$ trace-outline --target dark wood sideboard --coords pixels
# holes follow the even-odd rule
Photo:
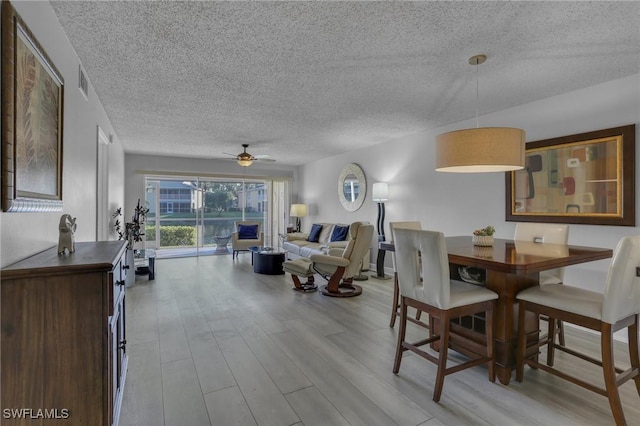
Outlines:
[[[0,422],[4,425],[42,425],[53,424],[106,426],[117,425],[127,368],[127,359],[125,328],[125,281],[127,273],[133,273],[133,266],[126,264],[125,241],[77,242],[75,253],[58,255],[56,246],[0,270],[1,286],[1,357]]]

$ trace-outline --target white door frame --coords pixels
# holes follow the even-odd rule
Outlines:
[[[109,151],[110,139],[100,126],[97,126],[97,156],[96,203],[96,241],[104,241],[109,239],[110,218],[109,207]]]

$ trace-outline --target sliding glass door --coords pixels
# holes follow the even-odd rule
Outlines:
[[[149,212],[146,228],[146,247],[158,249],[158,257],[183,256],[193,256],[209,254],[224,254],[230,252],[230,237],[235,228],[234,222],[241,220],[262,221],[266,236],[270,234],[267,229],[269,214],[269,197],[271,183],[266,181],[230,180],[191,177],[185,178],[146,177],[146,202]]]

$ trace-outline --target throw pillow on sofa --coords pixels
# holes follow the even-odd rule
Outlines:
[[[318,224],[313,224],[310,232],[308,237],[308,241],[311,242],[319,242],[319,237],[322,230],[322,225]]]
[[[330,238],[330,242],[339,241],[345,241],[347,237],[349,230],[349,226],[343,226],[335,225],[332,234]]]
[[[258,225],[238,225],[238,239],[257,239],[258,237]]]

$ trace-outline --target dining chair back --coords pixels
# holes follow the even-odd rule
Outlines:
[[[563,224],[520,222],[516,224],[514,236],[514,241],[525,241],[533,243],[558,244],[567,245],[569,225]],[[565,268],[556,268],[539,272],[539,285],[556,284],[560,284],[564,281]],[[566,344],[563,321],[556,321],[555,326],[551,331],[554,340],[557,334],[559,344],[565,346]],[[554,362],[554,351],[547,352],[547,365],[552,366]],[[548,321],[547,317],[543,315],[539,318],[544,321]],[[549,336],[542,336],[540,340],[545,340]]]
[[[485,288],[450,279],[448,258],[444,235],[439,232],[396,228],[394,232],[394,237],[401,305],[400,327],[393,371],[396,375],[399,371],[403,352],[409,350],[438,365],[433,397],[434,402],[440,400],[445,376],[461,370],[482,364],[488,364],[490,381],[495,381],[495,375],[493,351],[493,315],[498,295],[494,292]],[[452,319],[469,315],[478,315],[485,314],[486,328],[485,333],[486,341],[484,347],[480,342],[476,352],[468,351],[469,361],[447,368],[447,362],[450,337],[450,324]],[[407,311],[408,306],[427,313],[430,319],[429,338],[410,343],[406,341]],[[439,351],[436,357],[420,347],[429,344]]]
[[[391,317],[389,326],[393,328],[395,324],[396,318],[400,313],[399,292],[397,276],[396,257],[395,251],[392,253],[392,257],[394,272],[393,296]],[[396,222],[390,222],[389,225],[393,240],[393,234],[395,229],[408,229],[421,230],[422,228],[420,221],[398,221]],[[428,325],[420,321],[421,312],[419,310],[416,314],[415,321],[413,318],[409,318],[409,320],[421,326],[428,327]]]
[[[640,313],[640,236],[625,237],[619,242],[610,265],[606,281],[602,311],[602,321],[612,324],[632,315]]]
[[[517,295],[519,303],[519,329],[517,358],[516,379],[521,383],[524,378],[524,364],[540,369],[592,391],[608,397],[613,416],[617,425],[626,425],[619,394],[618,387],[632,378],[640,396],[640,362],[638,340],[640,309],[640,236],[629,236],[621,239],[616,248],[607,275],[604,292],[600,293],[568,285],[552,284],[528,288]],[[556,344],[551,338],[539,343],[534,351],[527,347],[527,338],[524,328],[526,312],[548,315],[549,319],[549,330],[553,329],[555,320],[560,320],[599,332],[601,337],[601,359],[597,360],[579,352]],[[546,345],[549,352],[557,349],[597,365],[603,369],[605,386],[603,388],[547,365],[540,364],[537,360],[538,347]],[[629,356],[631,367],[625,371],[616,368],[614,360],[613,343],[613,333],[624,328],[628,329]]]
[[[536,243],[559,244],[567,245],[568,237],[569,229],[568,225],[562,224],[540,223],[530,223],[520,222],[516,224],[514,236],[514,240],[519,241],[527,241]],[[558,268],[540,272],[540,284],[542,285],[562,282],[564,278],[564,268]]]

